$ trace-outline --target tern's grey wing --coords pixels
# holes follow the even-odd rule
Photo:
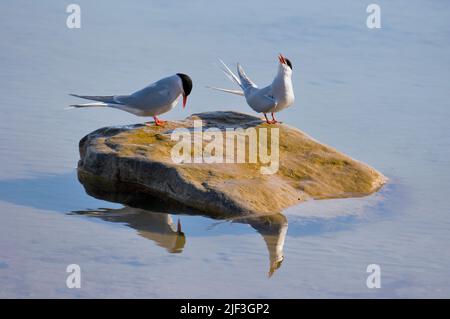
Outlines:
[[[257,88],[257,85],[249,78],[240,64],[238,62],[237,67],[237,69],[241,84],[241,87],[245,90],[249,89],[250,88]]]
[[[170,89],[169,83],[165,83],[165,81],[158,81],[128,96],[125,96],[118,99],[120,102],[135,108],[148,108],[153,106],[158,107],[170,103],[174,98]]]
[[[257,112],[269,112],[277,106],[278,102],[272,94],[270,86],[265,88],[261,89],[254,88],[246,91],[246,99],[248,104]]]

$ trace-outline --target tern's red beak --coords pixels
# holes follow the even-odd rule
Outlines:
[[[187,101],[187,96],[185,95],[183,95],[183,105],[182,103],[183,108],[185,108]]]
[[[284,56],[280,53],[278,57],[281,64],[286,64],[286,61]]]

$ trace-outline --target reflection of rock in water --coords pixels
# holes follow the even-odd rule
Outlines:
[[[120,209],[110,209],[83,211],[78,211],[73,213],[100,218],[106,221],[124,223],[130,227],[136,229],[139,235],[153,241],[158,245],[165,248],[172,253],[181,253],[185,245],[186,240],[184,234],[181,230],[181,225],[175,226],[171,217],[169,214],[161,213],[157,213],[137,208],[127,207],[127,206]]]
[[[170,213],[174,211],[190,215],[200,215],[204,216],[205,215],[198,210],[196,210],[177,202],[168,199],[164,195],[145,192],[137,185],[132,183],[116,182],[112,182],[103,178],[97,177],[79,170],[78,171],[78,179],[83,186],[87,194],[99,199],[122,204],[127,206],[140,208],[156,212]],[[224,215],[222,214],[214,214],[212,213],[207,216],[213,218],[228,218],[234,216],[231,214]],[[236,213],[235,217],[242,216],[242,214]]]
[[[251,225],[257,232],[261,234],[268,248],[270,262],[268,274],[270,278],[276,270],[281,266],[284,258],[283,248],[288,226],[287,218],[281,214],[276,214],[274,215],[245,219],[243,222]]]
[[[166,248],[169,252],[178,253],[182,252],[186,241],[184,233],[180,229],[176,229],[169,213],[205,216],[200,212],[173,202],[167,202],[141,191],[132,184],[112,183],[100,178],[87,177],[79,171],[79,178],[88,194],[96,198],[126,205],[123,209],[102,209],[86,211],[79,211],[73,213],[97,217],[107,221],[125,223],[138,231],[139,235],[156,242],[160,246]],[[284,257],[283,252],[283,247],[288,225],[286,217],[279,213],[272,215],[245,217],[238,213],[233,217],[218,214],[214,215],[209,214],[208,218],[223,219],[233,222],[248,224],[261,234],[267,246],[270,261],[269,272],[270,277],[280,267]]]

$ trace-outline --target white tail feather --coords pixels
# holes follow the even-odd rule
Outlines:
[[[220,69],[225,73],[225,74],[228,78],[237,84],[242,88],[242,85],[240,80],[228,67],[223,61],[219,59],[219,60],[223,66],[224,67]]]
[[[93,103],[75,104],[69,106],[72,107],[77,108],[90,107],[104,107],[109,106],[109,104],[102,102],[93,102]]]
[[[212,89],[219,91],[225,92],[237,95],[244,96],[244,92],[240,90],[235,90],[220,88],[208,86],[206,87]]]

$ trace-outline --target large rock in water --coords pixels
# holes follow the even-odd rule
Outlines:
[[[212,215],[263,214],[277,213],[286,208],[311,198],[317,199],[353,197],[368,195],[379,189],[387,179],[374,169],[314,140],[299,130],[283,124],[269,125],[257,117],[235,112],[210,112],[191,115],[186,120],[166,122],[165,127],[138,125],[102,128],[87,135],[80,142],[80,160],[78,166],[80,181],[88,188],[92,190],[98,185],[104,191],[113,191],[116,184],[122,190],[127,189],[130,193],[137,191],[188,206]],[[227,128],[255,128],[258,133],[257,138],[261,142],[261,132],[267,132],[269,149],[275,133],[270,129],[279,128],[279,167],[275,174],[262,174],[264,165],[259,161],[251,164],[248,154],[244,163],[175,163],[171,152],[179,140],[172,140],[173,129],[184,128],[194,133],[194,120],[202,120],[204,130],[214,127],[225,133]],[[204,141],[196,146],[204,150],[209,141]],[[105,181],[111,185],[110,189],[105,188]],[[244,134],[244,129],[236,134]],[[223,144],[231,140],[225,138]],[[247,147],[250,139],[246,139]]]

